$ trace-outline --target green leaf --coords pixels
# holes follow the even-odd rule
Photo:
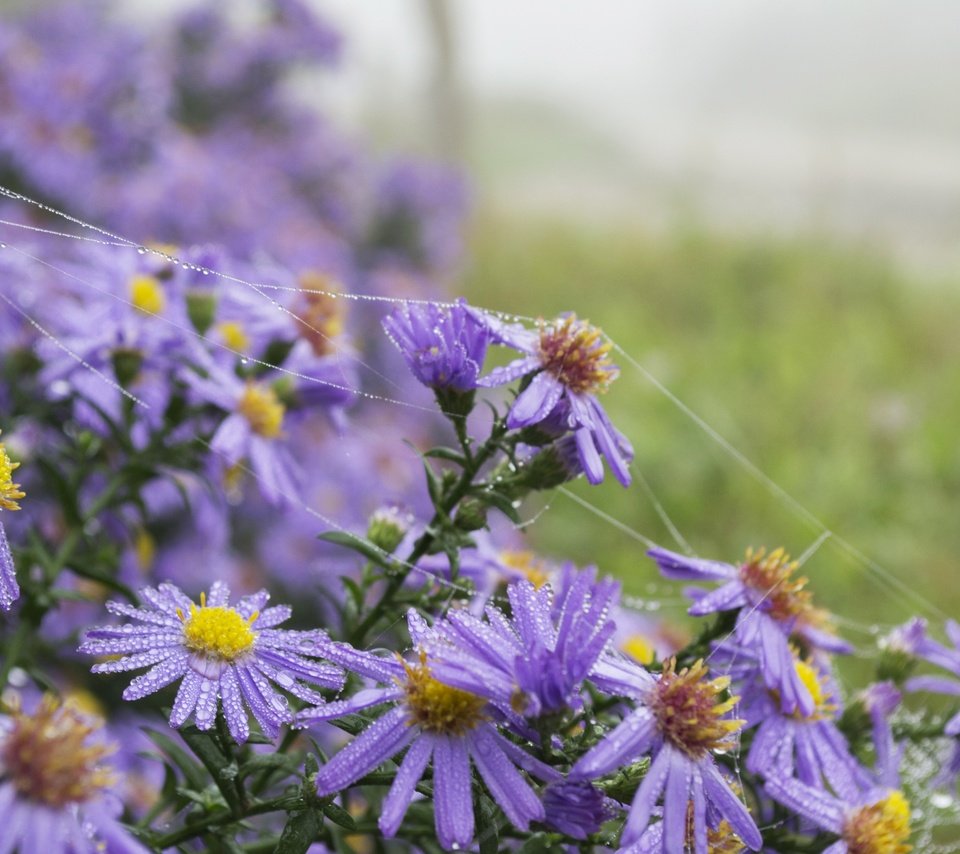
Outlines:
[[[455,449],[446,447],[436,447],[424,452],[421,456],[447,460],[453,462],[462,467],[466,465],[467,461],[463,454]]]
[[[237,768],[231,757],[224,754],[211,734],[202,731],[192,725],[181,728],[180,735],[210,773],[227,803],[238,812],[243,811],[239,791],[236,784]]]
[[[288,819],[276,848],[276,854],[304,854],[316,839],[322,824],[321,818],[313,808],[289,813]]]
[[[497,811],[492,802],[487,797],[481,797],[479,801],[479,820],[478,825],[479,833],[478,838],[480,854],[496,854],[499,850],[498,825],[499,824]]]
[[[327,803],[322,806],[323,811],[330,820],[341,827],[351,831],[356,830],[356,825],[352,816],[344,809],[338,805],[331,802]]]
[[[284,770],[291,774],[298,772],[301,762],[301,754],[256,754],[242,763],[239,768],[239,778],[243,779],[255,773],[271,770]]]
[[[189,788],[198,791],[202,790],[208,783],[207,778],[200,767],[186,751],[182,748],[170,737],[160,732],[144,728],[144,732],[173,763],[183,776]]]
[[[358,553],[377,565],[389,569],[389,555],[365,538],[346,531],[329,531],[319,534],[318,539],[338,545]]]

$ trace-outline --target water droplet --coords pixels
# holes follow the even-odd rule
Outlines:
[[[931,805],[939,809],[948,809],[953,805],[954,801],[953,797],[946,793],[942,792],[935,792],[930,798]]]

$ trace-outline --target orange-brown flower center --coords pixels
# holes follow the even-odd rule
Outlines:
[[[734,746],[733,735],[745,722],[724,718],[740,698],[733,696],[720,699],[730,685],[730,678],[725,676],[706,681],[708,671],[702,660],[676,673],[676,659],[668,659],[653,692],[650,702],[664,740],[696,760],[713,750],[728,750]]]
[[[612,346],[599,329],[584,321],[580,321],[572,314],[550,324],[543,325],[540,330],[539,355],[543,368],[574,393],[594,393],[604,391],[619,373],[608,356]]]
[[[419,664],[412,665],[402,660],[406,673],[406,680],[403,684],[407,705],[412,717],[411,724],[417,724],[432,733],[460,736],[473,729],[485,719],[483,710],[487,703],[485,699],[466,691],[442,683],[433,676],[427,663],[425,653],[421,651]]]
[[[88,738],[100,727],[73,705],[63,705],[54,697],[46,695],[32,715],[25,714],[17,708],[12,711],[13,726],[0,741],[0,764],[19,795],[29,800],[56,808],[89,800],[114,782],[113,773],[99,763],[114,750],[111,746],[99,743],[87,744]]]

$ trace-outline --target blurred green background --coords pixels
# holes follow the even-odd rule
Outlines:
[[[807,509],[907,585],[907,593],[828,540],[804,567],[820,602],[848,621],[840,626],[853,641],[865,642],[869,627],[903,620],[920,607],[911,592],[948,614],[960,614],[960,592],[954,582],[960,538],[956,500],[960,486],[960,336],[956,333],[960,298],[947,282],[902,274],[878,253],[846,247],[826,238],[720,237],[694,225],[652,235],[639,228],[572,225],[535,218],[483,217],[473,231],[465,291],[471,300],[486,307],[535,316],[573,310],[601,326],[619,345]],[[603,400],[614,419],[635,445],[637,466],[669,517],[699,555],[735,561],[748,545],[783,545],[796,557],[815,541],[819,531],[733,459],[639,371],[620,358],[622,374]],[[677,586],[659,582],[642,544],[561,494],[527,531],[531,542],[547,553],[595,563],[623,578],[627,591],[640,597],[667,593],[666,612],[679,608]],[[573,491],[633,529],[669,547],[678,547],[641,484],[625,491],[611,480],[598,489],[577,483]]]

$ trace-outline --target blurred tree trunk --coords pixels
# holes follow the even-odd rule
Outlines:
[[[427,113],[430,118],[433,130],[434,146],[438,155],[451,162],[460,163],[464,157],[464,108],[458,61],[454,17],[454,0],[424,0],[429,39],[433,47],[433,69],[427,95],[428,99]]]

